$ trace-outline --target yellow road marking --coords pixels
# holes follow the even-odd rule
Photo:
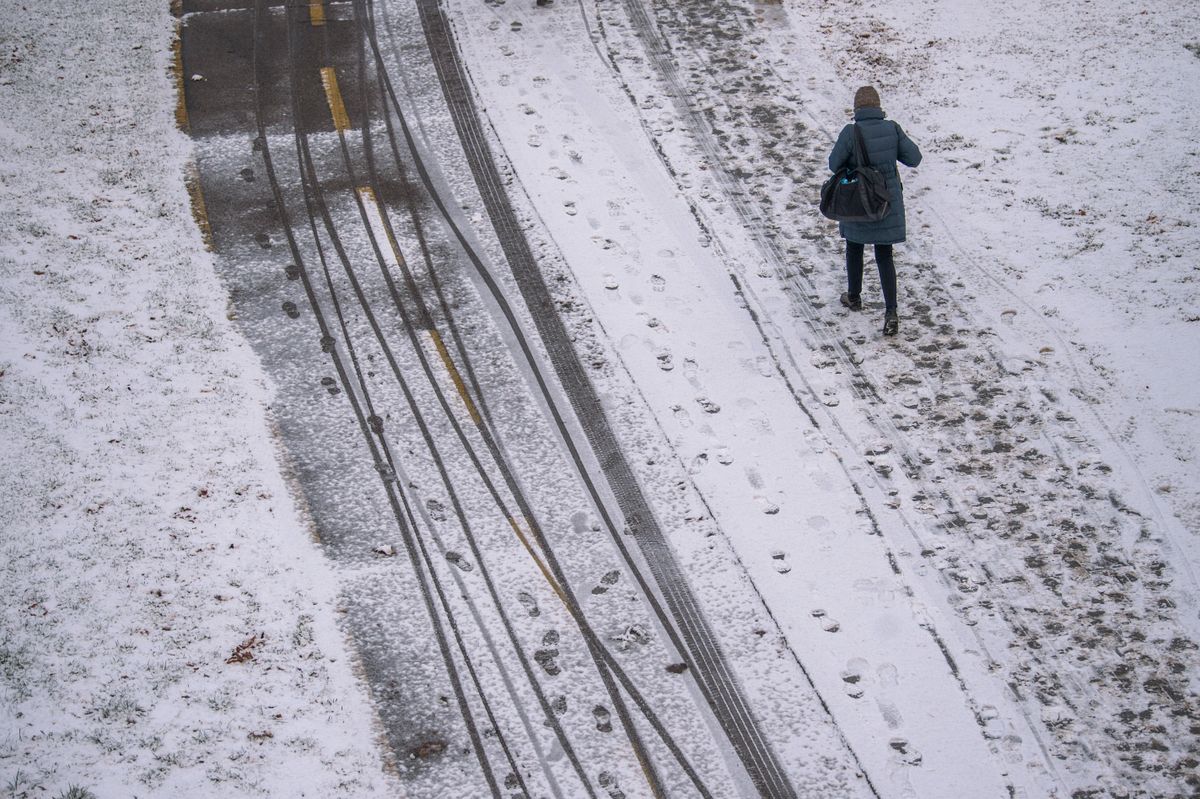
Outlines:
[[[311,0],[309,3],[309,12],[310,22],[312,26],[322,26],[326,24],[325,9],[323,0]]]
[[[437,351],[450,375],[455,387],[466,406],[473,422],[477,427],[482,424],[481,416],[469,395],[464,381],[460,373],[451,359],[448,351],[439,333],[435,330],[430,330],[429,332]]]
[[[436,330],[428,330],[429,336],[438,355],[450,376],[452,383],[466,407],[473,423],[479,427],[482,423],[482,417],[476,405],[470,396],[464,379],[454,363],[442,338]],[[383,224],[383,212],[377,197],[371,187],[358,187],[357,191],[366,208],[373,209],[376,223],[371,225],[377,233],[383,232],[398,266],[403,267],[406,263],[404,256],[390,228]]]
[[[522,544],[533,559],[546,580],[550,586],[569,611],[571,610],[564,592],[552,575],[544,562],[534,549],[515,519],[509,516],[508,521]]]
[[[341,133],[350,127],[349,119],[344,106],[335,70],[331,67],[324,67],[320,70],[323,84],[335,128]]]

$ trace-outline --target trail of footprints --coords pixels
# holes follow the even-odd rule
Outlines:
[[[895,665],[885,662],[873,668],[866,659],[857,657],[849,660],[841,674],[845,694],[853,699],[873,699],[880,716],[889,730],[897,733],[901,731],[904,723],[900,711],[887,697],[888,692],[899,686],[899,672]],[[920,766],[923,760],[921,752],[911,744],[907,738],[897,734],[888,739],[888,747],[892,750],[891,759],[895,765]]]

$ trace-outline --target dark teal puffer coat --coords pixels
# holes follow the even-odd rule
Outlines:
[[[862,131],[870,164],[884,175],[891,195],[889,214],[878,222],[840,222],[840,234],[849,241],[864,244],[896,244],[906,241],[906,226],[902,185],[896,165],[897,161],[911,167],[916,167],[923,158],[916,144],[910,140],[898,124],[885,118],[885,112],[876,108],[863,108],[856,111],[854,117]],[[854,143],[854,125],[847,125],[842,130],[829,157],[829,169],[834,172],[853,161]]]

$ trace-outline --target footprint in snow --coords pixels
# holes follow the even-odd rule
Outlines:
[[[627,652],[636,646],[642,646],[650,642],[651,638],[647,629],[642,624],[633,624],[628,626],[621,634],[611,637],[618,649],[623,652]]]
[[[707,465],[709,458],[708,453],[702,452],[695,456],[689,465],[688,472],[693,475],[699,473]]]
[[[536,617],[540,615],[540,609],[536,601],[532,595],[525,591],[520,591],[517,596],[518,600],[526,610],[531,617]]]
[[[719,413],[721,409],[720,405],[704,396],[698,396],[695,400],[697,403],[705,413],[714,414]]]
[[[607,771],[601,771],[598,776],[598,781],[601,787],[605,789],[609,795],[610,799],[626,799],[626,794],[620,789],[616,776]]]
[[[683,364],[683,371],[684,375],[694,386],[699,387],[697,378],[698,366],[697,360],[689,357],[684,359]]]
[[[285,268],[285,273],[288,280],[298,280],[301,275],[301,270],[296,264],[288,264]]]
[[[674,370],[673,355],[669,350],[665,349],[656,354],[656,358],[659,368],[663,371],[668,372]]]
[[[786,562],[787,553],[782,551],[777,550],[772,553],[771,557],[774,562],[774,567],[777,572],[781,574],[786,574],[790,572],[792,567]]]
[[[433,498],[426,500],[426,508],[429,515],[434,521],[442,522],[446,520],[445,506],[441,502]]]
[[[759,506],[763,513],[767,515],[774,515],[778,514],[780,510],[780,506],[766,497],[761,495],[755,495],[754,500]]]
[[[341,390],[334,379],[331,377],[325,377],[320,380],[322,386],[324,386],[330,395],[337,395]]]
[[[815,609],[811,611],[811,615],[819,621],[823,630],[827,632],[834,633],[840,630],[840,624],[835,620],[828,616],[825,610],[821,609]]]
[[[527,142],[528,146],[535,148],[541,147],[542,141],[540,137],[535,134],[532,134],[528,137]]]
[[[570,216],[574,216],[578,214],[575,201],[570,201],[568,200],[563,202],[565,213]]]
[[[264,232],[259,232],[254,234],[254,240],[261,248],[268,249],[273,245],[270,236]]]
[[[297,306],[294,302],[288,301],[282,303],[282,309],[290,319],[294,319],[298,318],[300,314]]]
[[[903,719],[898,709],[895,704],[885,700],[879,699],[877,702],[877,706],[883,719],[890,729],[899,729],[903,724]]]
[[[985,705],[981,707],[976,715],[977,722],[983,731],[984,737],[989,740],[995,740],[1000,739],[1003,735],[1004,726],[996,707],[991,705]]]
[[[468,561],[459,553],[455,551],[448,551],[445,556],[447,560],[460,569],[465,572],[470,572],[473,568],[473,564]]]
[[[665,291],[665,278],[657,274],[653,274],[650,279],[652,290],[659,292]]]
[[[888,688],[897,687],[899,684],[899,675],[897,667],[893,664],[889,663],[883,663],[876,669],[878,680],[880,685]]]
[[[239,174],[242,179],[247,182],[255,182],[255,174],[252,168],[247,167],[241,170]]]
[[[889,740],[889,747],[898,754],[895,756],[901,762],[907,765],[914,766],[919,766],[923,759],[921,754],[904,738],[896,737]]]
[[[679,405],[674,405],[671,409],[675,418],[681,427],[689,428],[692,424],[690,415],[686,409]]]
[[[643,312],[639,312],[638,316],[643,319],[646,326],[652,329],[665,333],[669,332],[658,317],[652,316]]]
[[[532,115],[536,113],[536,111],[531,105],[524,103],[518,104],[518,109],[526,115]]]
[[[607,733],[612,731],[611,716],[608,710],[601,705],[596,705],[592,712],[595,719],[597,731]]]
[[[732,464],[734,460],[731,450],[726,446],[717,446],[715,450],[717,463],[727,466]]]
[[[619,571],[615,570],[611,570],[605,574],[600,579],[599,584],[594,587],[590,592],[594,595],[601,595],[605,593],[614,585],[618,582],[620,575]]]
[[[753,489],[762,490],[764,487],[764,482],[759,471],[755,467],[747,466],[744,471],[748,482]]]
[[[566,713],[568,708],[567,700],[565,696],[556,696],[550,700],[550,705],[552,712],[556,715],[562,715]]]
[[[558,664],[557,659],[559,652],[558,648],[549,647],[535,650],[534,659],[550,676],[556,676],[561,673],[561,669]]]

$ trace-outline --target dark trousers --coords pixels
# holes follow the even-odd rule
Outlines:
[[[885,300],[885,310],[892,311],[897,310],[897,286],[892,245],[876,244],[873,249]],[[864,260],[864,245],[846,240],[846,268],[848,280],[848,294],[856,296],[861,295]]]

